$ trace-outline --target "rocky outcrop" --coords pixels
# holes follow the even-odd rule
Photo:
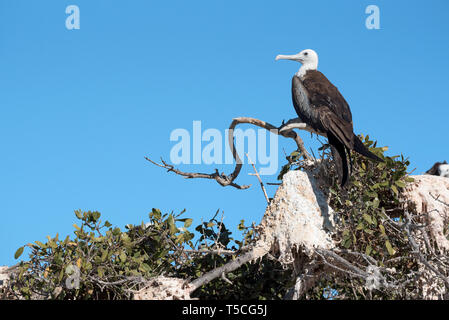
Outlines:
[[[9,280],[10,276],[10,271],[8,266],[0,266],[0,288],[6,285],[8,280]]]
[[[320,190],[319,185],[312,173],[300,171],[290,171],[283,176],[283,182],[279,187],[274,197],[270,202],[260,223],[257,227],[259,236],[255,243],[246,248],[245,253],[237,257],[232,261],[225,265],[208,272],[192,282],[188,286],[191,292],[203,285],[236,269],[244,264],[261,258],[269,254],[271,258],[275,259],[284,265],[293,267],[296,274],[302,274],[307,266],[307,262],[313,255],[316,249],[328,250],[336,246],[331,238],[333,227],[333,211],[328,205],[326,195]],[[303,279],[297,286],[302,291],[306,290],[313,282]],[[296,290],[291,296],[297,295]]]
[[[449,242],[444,233],[445,227],[449,225],[449,179],[444,177],[429,175],[412,176],[415,181],[408,184],[402,196],[407,203],[410,209],[422,217],[424,223],[428,224],[428,229],[431,236],[435,243],[437,248],[443,252],[449,252]]]
[[[142,289],[135,293],[134,292],[133,299],[136,300],[187,300],[191,299],[189,292],[187,289],[185,280],[181,279],[160,276],[152,279],[148,281],[147,285]]]
[[[413,177],[415,181],[407,185],[402,195],[408,209],[412,211],[420,221],[426,228],[418,232],[417,242],[423,255],[446,256],[449,252],[449,242],[445,234],[445,230],[449,223],[449,178],[432,175],[421,175]],[[419,270],[421,276],[419,280],[423,298],[435,300],[438,299],[447,299],[446,287],[442,279],[423,264],[419,262]]]
[[[284,175],[283,182],[278,189],[273,199],[267,208],[263,219],[259,227],[262,231],[262,240],[274,247],[276,252],[272,252],[273,255],[277,256],[280,262],[286,264],[293,263],[294,259],[294,252],[300,249],[306,253],[311,253],[315,248],[330,249],[335,246],[331,238],[331,234],[333,229],[333,210],[329,206],[327,200],[327,196],[320,190],[319,185],[311,173],[300,171],[290,171]]]

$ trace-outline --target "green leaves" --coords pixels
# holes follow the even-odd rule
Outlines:
[[[157,220],[161,219],[162,215],[160,210],[155,208],[153,208],[151,213],[149,215],[150,219],[154,219]]]
[[[169,215],[167,222],[169,229],[171,235],[177,234],[178,230],[175,224],[175,220],[173,216],[174,215]]]
[[[365,220],[366,221],[370,224],[374,224],[374,222],[371,216],[365,213],[363,213],[363,217]]]
[[[83,214],[81,210],[77,210],[76,209],[75,214],[78,219],[82,219],[83,218]]]
[[[126,262],[127,258],[127,256],[125,252],[123,250],[119,255],[120,260],[122,263]]]
[[[341,243],[344,248],[348,249],[352,246],[353,242],[353,236],[349,230],[344,230],[343,233],[343,238]]]
[[[24,247],[23,246],[21,247],[15,252],[14,257],[16,259],[18,259],[22,254],[24,250]]]
[[[193,219],[192,219],[188,218],[190,219],[185,219],[184,226],[186,228],[190,227],[193,221]]]
[[[399,197],[399,192],[396,186],[395,185],[391,185],[391,189],[397,197],[398,195]]]
[[[291,170],[292,166],[294,166],[300,159],[302,155],[301,154],[299,151],[295,151],[290,154],[290,155],[286,157],[286,160],[289,162],[283,166],[277,178],[278,180],[282,180],[284,175],[290,170]]]
[[[102,251],[100,259],[100,262],[105,262],[108,256],[109,251],[107,250],[109,249],[106,249],[102,250]]]
[[[395,183],[395,185],[399,187],[400,188],[404,188],[406,187],[406,183],[404,181],[400,180],[396,180]]]
[[[40,247],[44,249],[48,248],[47,247],[47,245],[39,241],[35,241],[36,244]]]
[[[392,257],[396,252],[393,248],[389,240],[386,240],[385,243],[386,248],[388,252]]]
[[[101,215],[100,212],[94,211],[96,212],[93,212],[91,213],[89,219],[90,217],[91,221],[95,222],[99,219]]]
[[[371,245],[368,244],[366,247],[365,252],[366,255],[371,255],[372,251],[373,251]]]
[[[383,147],[376,147],[376,142],[370,141],[368,135],[363,142],[374,153],[385,161],[381,163],[373,162],[356,153],[351,153],[353,168],[351,184],[343,193],[335,178],[330,191],[330,205],[339,215],[341,222],[337,227],[338,231],[336,238],[340,240],[340,247],[353,251],[366,254],[376,260],[378,265],[382,267],[384,263],[393,263],[391,257],[401,252],[401,255],[408,256],[410,249],[402,231],[391,227],[391,219],[401,219],[403,214],[402,203],[400,199],[401,193],[408,183],[413,182],[413,178],[407,176],[409,161],[401,155],[397,156],[388,156],[384,154],[387,148]],[[397,265],[389,265],[388,268],[393,266],[400,271],[400,262],[393,262]],[[331,161],[330,173],[333,170]]]
[[[382,235],[385,236],[386,236],[386,234],[385,227],[381,224],[380,223],[379,228],[380,230]]]
[[[81,222],[73,225],[75,232],[75,238],[68,236],[63,240],[59,240],[58,234],[53,238],[47,235],[47,242],[36,241],[27,245],[33,251],[30,255],[31,260],[27,263],[21,263],[21,274],[18,285],[22,288],[33,288],[34,291],[52,295],[54,291],[68,276],[66,271],[68,267],[71,271],[75,267],[79,269],[80,285],[79,290],[70,290],[64,286],[58,297],[62,299],[88,298],[95,294],[96,299],[105,299],[111,296],[119,298],[130,298],[126,290],[128,284],[124,281],[122,287],[100,287],[93,279],[100,279],[105,282],[112,282],[121,280],[129,276],[149,277],[159,274],[168,274],[173,273],[180,255],[186,245],[194,246],[191,241],[195,235],[187,230],[192,224],[193,220],[189,218],[178,218],[184,211],[178,214],[164,214],[158,209],[153,209],[150,214],[150,222],[135,226],[131,224],[127,225],[125,233],[118,227],[113,227],[109,221],[101,222],[101,214],[96,211],[75,211],[75,215]],[[14,255],[17,260],[22,254],[25,247],[20,247]],[[184,223],[182,228],[176,227],[179,222]]]

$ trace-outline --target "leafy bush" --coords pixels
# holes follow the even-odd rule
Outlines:
[[[238,227],[243,233],[242,241],[234,240],[223,222],[214,218],[197,226],[196,230],[200,236],[196,243],[192,242],[194,234],[188,230],[192,223],[192,219],[179,217],[183,212],[177,215],[163,214],[156,208],[149,214],[150,222],[139,226],[127,225],[124,232],[107,221],[102,222],[100,213],[75,211],[76,217],[81,221],[80,226],[74,224],[74,238],[67,237],[63,240],[57,235],[53,238],[47,236],[47,242],[36,241],[18,249],[14,257],[19,258],[25,247],[31,248],[30,260],[20,263],[17,272],[10,283],[10,294],[28,299],[129,299],[134,291],[139,289],[145,284],[145,280],[160,275],[186,278],[195,278],[215,267],[222,265],[238,253],[240,248],[253,240],[255,234],[253,227],[244,227],[244,219]],[[221,280],[214,281],[195,292],[195,296],[204,299],[217,299],[225,297],[238,299],[253,298],[268,299],[281,298],[282,284],[280,275],[268,271],[273,270],[276,263],[264,258],[259,264],[247,264],[229,276],[233,283],[232,287]],[[218,249],[232,254],[219,254],[213,252]]]
[[[184,228],[191,224],[192,219],[182,219],[172,214],[161,214],[160,210],[154,208],[149,215],[150,223],[138,226],[126,225],[127,232],[117,227],[113,228],[110,222],[100,220],[100,212],[87,212],[75,211],[76,216],[81,222],[81,226],[74,224],[75,239],[68,236],[63,240],[56,235],[45,243],[38,241],[25,245],[32,250],[29,261],[20,263],[18,274],[12,282],[14,292],[19,292],[26,298],[30,298],[33,294],[43,298],[74,299],[117,299],[130,297],[132,290],[137,289],[142,283],[142,279],[161,274],[175,274],[185,244],[189,243],[194,235]],[[181,228],[176,227],[176,222],[183,222],[185,227]],[[16,252],[16,259],[23,251],[23,247]]]

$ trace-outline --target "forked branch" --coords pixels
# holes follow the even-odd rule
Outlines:
[[[175,174],[183,176],[188,179],[196,178],[211,179],[216,181],[222,186],[231,186],[240,189],[247,189],[252,185],[239,185],[233,182],[238,176],[242,167],[242,161],[235,148],[234,133],[235,127],[239,124],[251,124],[267,130],[274,134],[280,135],[284,137],[293,139],[305,160],[314,161],[307,151],[301,138],[297,133],[292,130],[296,128],[310,132],[315,132],[311,128],[304,123],[298,118],[290,120],[284,125],[277,127],[267,122],[258,119],[247,117],[240,117],[238,118],[234,118],[229,128],[228,135],[228,140],[231,151],[236,163],[234,170],[231,174],[219,173],[217,168],[215,172],[210,174],[204,173],[188,172],[184,172],[177,169],[172,165],[166,162],[161,157],[161,163],[156,162],[147,157],[145,159],[155,165],[165,169],[169,172],[174,172]]]

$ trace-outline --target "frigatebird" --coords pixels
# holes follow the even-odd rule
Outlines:
[[[432,167],[432,168],[425,172],[426,174],[430,175],[434,175],[438,176],[445,177],[449,178],[449,163],[448,165],[446,161],[442,162],[436,162]]]
[[[351,173],[350,167],[348,164],[348,157],[350,162],[349,152],[352,150],[368,158],[377,161],[382,162],[384,161],[368,150],[361,140],[354,134],[353,129],[352,115],[348,104],[337,88],[317,69],[318,65],[318,55],[314,50],[306,49],[297,54],[291,55],[277,55],[276,60],[284,59],[300,62],[302,65],[299,70],[292,78],[292,99],[295,110],[301,121],[308,125],[316,132],[323,136],[327,137],[329,143],[339,179],[340,184],[343,188],[348,184]]]

